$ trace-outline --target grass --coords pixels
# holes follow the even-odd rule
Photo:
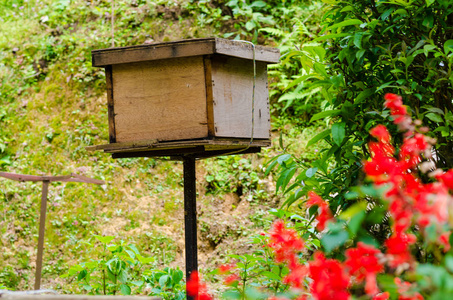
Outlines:
[[[147,255],[156,257],[156,267],[173,266],[183,267],[183,192],[181,163],[162,159],[141,158],[115,160],[100,152],[86,152],[85,146],[108,143],[107,112],[103,69],[91,67],[90,50],[110,47],[110,1],[52,0],[0,0],[0,170],[26,174],[42,174],[61,175],[76,173],[103,180],[107,183],[102,186],[74,183],[54,183],[50,185],[42,288],[58,289],[63,293],[79,292],[76,282],[59,278],[74,264],[99,256],[99,251],[86,243],[93,242],[93,234],[115,236],[117,240],[133,243]],[[274,146],[256,155],[241,155],[204,160],[197,163],[200,231],[201,270],[212,270],[217,263],[228,260],[227,254],[248,250],[247,237],[270,223],[272,216],[266,212],[279,204],[271,177],[264,178],[264,163],[278,151],[278,133],[274,131]],[[222,35],[232,28],[232,20],[204,1],[157,1],[138,0],[134,1],[116,1],[115,41],[117,46],[142,44],[146,41],[162,41]],[[33,287],[41,187],[41,183],[19,182],[0,179],[0,262],[0,284],[10,289],[27,290]],[[314,159],[314,147],[302,147],[319,129],[300,129],[288,123],[276,126],[285,136],[285,144],[301,152],[307,160]],[[268,44],[276,43],[268,37]]]

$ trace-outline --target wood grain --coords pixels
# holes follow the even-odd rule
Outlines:
[[[252,45],[243,42],[217,38],[205,38],[203,39],[194,39],[144,45],[131,46],[127,47],[102,49],[92,51],[92,65],[96,67],[103,67],[111,65],[174,58],[205,55],[222,54],[252,60],[253,56]],[[279,63],[280,52],[277,48],[265,47],[257,45],[255,49],[256,60],[271,63]]]
[[[106,80],[107,98],[108,111],[109,129],[109,142],[111,143],[115,143],[116,141],[115,123],[114,120],[115,115],[114,110],[113,90],[112,75],[112,66],[107,66],[105,69]]]
[[[181,58],[127,64],[113,65],[113,94],[115,109],[115,129],[117,142],[125,142],[156,139],[161,140],[171,140],[190,139],[206,137],[208,133],[207,125],[206,94],[203,59],[202,55],[193,57]]]
[[[240,59],[232,57],[218,55],[212,58],[213,109],[213,113],[215,132],[215,137],[251,138],[252,130],[252,102],[253,80],[253,62],[248,60]],[[270,118],[267,79],[267,67],[266,63],[260,62],[256,62],[256,70],[257,72],[256,79],[254,109],[254,127],[253,138],[262,139],[270,139]]]

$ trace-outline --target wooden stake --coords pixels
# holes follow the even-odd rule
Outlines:
[[[47,205],[47,198],[48,192],[49,180],[43,180],[42,195],[41,200],[40,221],[39,230],[38,249],[36,265],[36,270],[34,290],[38,290],[40,289],[42,269],[43,253],[44,244],[45,228],[46,215]]]

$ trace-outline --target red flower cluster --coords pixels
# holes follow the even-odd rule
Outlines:
[[[352,248],[345,251],[346,259],[345,264],[348,270],[350,276],[355,277],[355,282],[360,283],[365,280],[365,292],[369,295],[375,295],[379,293],[376,280],[376,275],[384,270],[383,266],[378,259],[378,255],[382,253],[377,249],[372,246],[359,242],[356,248]]]
[[[297,255],[303,248],[304,244],[302,239],[299,238],[296,231],[292,229],[287,229],[284,222],[281,220],[277,220],[273,225],[273,226],[269,233],[270,239],[268,246],[274,251],[277,262],[287,262],[290,272],[284,279],[284,283],[289,284],[293,287],[300,288],[303,286],[303,282],[308,272],[306,266],[300,264]]]
[[[410,228],[416,224],[422,231],[428,226],[434,226],[438,234],[438,242],[447,252],[450,248],[450,231],[442,232],[445,227],[451,228],[449,214],[453,202],[450,194],[453,190],[453,170],[446,172],[436,169],[431,160],[431,151],[434,141],[423,134],[426,130],[420,126],[421,122],[413,122],[400,96],[388,93],[385,97],[385,106],[389,109],[394,122],[404,133],[403,144],[398,152],[391,143],[391,136],[386,127],[380,124],[369,131],[376,141],[369,143],[371,158],[364,163],[364,171],[376,186],[387,186],[385,196],[392,221],[392,235],[383,242],[386,249],[385,254],[372,246],[359,242],[356,247],[346,250],[344,262],[326,258],[322,252],[316,252],[312,261],[305,265],[299,262],[298,255],[304,246],[304,242],[298,236],[296,231],[286,227],[283,221],[279,220],[274,223],[269,233],[269,246],[274,252],[276,261],[288,265],[289,273],[282,281],[301,293],[298,300],[306,300],[308,292],[317,300],[351,300],[350,289],[354,284],[364,284],[365,293],[374,300],[388,300],[390,296],[389,292],[380,293],[376,278],[378,274],[384,272],[384,263],[392,269],[408,269],[415,264],[409,248],[416,242],[416,237],[410,233]],[[317,226],[318,231],[323,231],[327,223],[334,219],[327,202],[313,192],[309,192],[307,205],[318,207]],[[422,300],[423,298],[414,285],[395,277],[400,300]],[[212,299],[207,296],[200,298],[206,287],[201,287],[196,276],[196,283],[188,283],[187,290],[196,290],[197,299]],[[427,173],[438,181],[425,184],[417,175],[420,172]],[[226,284],[233,285],[239,278],[232,274],[227,280]],[[285,298],[271,297],[270,300],[285,300]],[[225,273],[229,273],[229,267],[224,267]]]
[[[299,238],[296,231],[291,229],[287,229],[283,220],[277,220],[273,225],[269,233],[270,239],[268,246],[274,250],[277,262],[287,262],[289,263],[297,259],[297,252],[301,251],[304,245],[303,241]]]
[[[316,227],[318,231],[323,231],[325,228],[326,224],[328,221],[333,219],[333,217],[327,202],[314,192],[310,191],[308,194],[309,201],[308,199],[307,205],[310,207],[315,206],[319,207],[318,208],[318,214],[316,219],[318,222],[317,227]]]
[[[326,259],[321,252],[317,252],[314,257],[314,261],[310,262],[309,266],[310,276],[313,281],[310,286],[310,290],[315,299],[322,300],[330,300],[334,299],[341,300],[347,300],[351,298],[347,288],[350,286],[350,279],[339,261],[332,259]]]
[[[422,228],[434,223],[441,232],[442,225],[448,221],[448,204],[452,201],[448,189],[453,187],[453,170],[446,173],[439,171],[434,173],[439,182],[424,184],[417,175],[417,166],[422,172],[433,171],[435,164],[428,162],[431,158],[431,151],[434,141],[417,131],[417,125],[413,123],[411,118],[408,114],[400,96],[388,93],[385,97],[385,106],[390,109],[391,115],[394,119],[394,123],[398,125],[401,130],[405,131],[403,143],[398,154],[390,143],[390,136],[387,130],[383,125],[378,125],[369,132],[379,141],[369,143],[371,154],[371,160],[364,163],[364,169],[369,178],[377,185],[387,184],[389,188],[385,195],[389,203],[389,211],[393,220],[393,235],[385,243],[391,267],[395,267],[405,263],[412,264],[413,260],[408,247],[415,243],[415,237],[406,232],[414,222]],[[444,239],[439,239],[439,244],[445,244]],[[423,159],[427,159],[426,163],[421,163]]]
[[[208,293],[207,287],[205,283],[200,282],[200,280],[199,275],[197,271],[193,271],[190,275],[190,277],[186,284],[186,290],[188,295],[194,297],[195,300],[213,300],[213,299]]]

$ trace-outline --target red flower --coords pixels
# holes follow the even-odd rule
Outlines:
[[[410,234],[398,233],[400,234],[395,235],[391,237],[385,241],[385,245],[387,248],[387,255],[390,261],[389,264],[391,267],[395,268],[404,263],[412,264],[413,260],[412,256],[409,250],[409,246],[415,243],[416,239],[414,235]]]
[[[308,274],[308,270],[306,266],[296,263],[298,264],[293,264],[289,266],[290,270],[289,274],[283,279],[283,282],[295,288],[302,288],[303,286],[304,281]]]
[[[365,290],[368,295],[374,295],[379,292],[376,281],[376,275],[384,270],[383,266],[378,260],[377,255],[381,253],[380,251],[372,246],[359,242],[356,248],[352,248],[345,251],[346,258],[345,265],[347,266],[350,276],[354,276],[357,281],[361,283],[364,279],[366,283]]]
[[[391,137],[386,127],[385,126],[380,124],[370,130],[370,134],[374,137],[378,139],[378,141],[383,143],[387,143],[389,142]]]
[[[224,281],[224,284],[228,286],[231,286],[239,283],[240,278],[239,276],[235,274],[230,274],[232,275],[227,276]]]
[[[287,229],[283,221],[282,220],[278,220],[274,222],[274,223],[270,232],[270,240],[268,245],[275,253],[277,262],[289,262],[294,260],[297,252],[302,250],[304,245],[303,240],[299,238],[296,231],[292,229]]]
[[[324,230],[326,225],[328,221],[333,219],[333,217],[328,205],[326,201],[325,201],[318,195],[315,192],[311,191],[308,194],[309,199],[307,203],[308,206],[311,207],[315,205],[318,206],[318,215],[316,219],[318,222],[317,226],[317,230],[321,231]]]
[[[449,230],[448,232],[444,232],[439,238],[439,240],[440,244],[444,246],[444,252],[448,252],[450,250],[451,246],[449,241],[451,232]]]
[[[225,274],[229,273],[229,271],[235,267],[234,265],[230,264],[224,264],[226,265],[221,265],[218,270],[219,270],[219,274]]]
[[[398,288],[398,293],[400,293],[398,300],[423,300],[424,298],[418,292],[412,291],[414,286],[409,283],[410,282],[405,282],[401,281],[401,279],[397,277],[397,278],[393,279]]]
[[[310,286],[310,290],[315,299],[320,300],[346,300],[350,299],[350,295],[348,291],[349,283],[349,278],[343,269],[343,267],[339,261],[332,259],[326,259],[322,253],[318,252],[314,255],[315,260],[309,263],[309,268],[310,276],[313,280]]]
[[[213,299],[208,293],[206,284],[200,282],[200,280],[199,275],[197,271],[193,271],[190,275],[190,277],[186,284],[186,288],[187,292],[188,295],[194,297],[195,300],[213,300]]]
[[[386,292],[378,294],[371,299],[373,300],[388,300],[390,296],[389,292]]]
[[[437,175],[436,178],[437,180],[441,182],[451,190],[453,190],[453,168],[445,173]]]

